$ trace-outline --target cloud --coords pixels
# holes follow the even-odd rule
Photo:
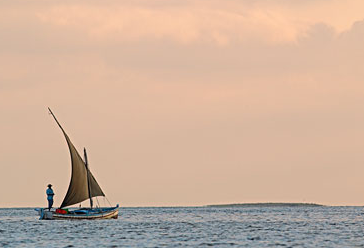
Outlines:
[[[287,1],[219,1],[186,1],[177,4],[176,1],[126,1],[122,3],[115,1],[109,1],[105,2],[93,1],[85,3],[81,1],[76,2],[64,1],[27,3],[26,9],[14,8],[12,3],[2,3],[3,7],[1,12],[2,20],[6,20],[0,26],[12,25],[19,31],[30,34],[25,28],[39,28],[45,36],[51,36],[58,32],[66,37],[59,36],[53,37],[64,41],[75,39],[74,36],[96,42],[137,42],[143,40],[170,40],[183,44],[200,43],[224,46],[237,42],[245,42],[282,43],[293,42],[313,25],[320,22],[342,29],[344,25],[339,25],[326,16],[331,16],[334,11],[352,6],[350,10],[364,8],[357,1],[351,0],[352,4],[339,4],[335,1],[322,1],[309,2],[298,1],[294,3]],[[350,26],[356,15],[350,16],[343,14],[340,18],[344,20],[346,27]]]
[[[36,14],[42,22],[53,25],[59,28],[72,28],[84,33],[89,38],[103,41],[110,40],[133,42],[145,39],[154,39],[159,40],[168,39],[182,44],[199,43],[212,43],[218,45],[226,45],[235,40],[239,41],[248,39],[261,38],[271,40],[292,39],[292,35],[286,26],[290,26],[287,21],[276,16],[270,17],[266,14],[256,11],[248,12],[244,11],[241,13],[212,8],[204,8],[192,5],[179,8],[172,7],[148,8],[137,6],[116,6],[113,8],[94,6],[57,6],[50,9],[46,12]],[[280,30],[276,27],[282,27]]]

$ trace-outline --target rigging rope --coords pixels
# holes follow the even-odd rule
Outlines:
[[[110,206],[111,208],[112,206],[110,202],[106,196],[105,197]]]
[[[95,197],[97,201],[98,207],[100,207],[100,206],[97,196]]]

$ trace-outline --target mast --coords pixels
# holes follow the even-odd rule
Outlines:
[[[88,195],[89,195],[91,210],[93,206],[92,193],[91,195],[90,179],[90,172],[88,166],[88,162],[86,150],[84,147],[84,153],[85,165],[87,173],[87,179],[88,191]]]

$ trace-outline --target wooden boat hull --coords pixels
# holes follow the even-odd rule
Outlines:
[[[71,211],[70,213],[64,214],[57,213],[54,211],[49,211],[45,209],[36,209],[38,212],[40,216],[40,220],[86,220],[107,219],[116,219],[118,218],[119,210],[119,206],[117,205],[116,207],[95,209],[91,211],[85,211],[85,213],[75,213],[78,211]]]

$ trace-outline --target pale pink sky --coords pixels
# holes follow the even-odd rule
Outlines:
[[[88,149],[91,170],[111,202],[123,206],[167,206],[249,202],[312,202],[336,205],[364,205],[364,2],[360,0],[273,0],[190,0],[186,1],[164,0],[115,1],[109,0],[75,1],[14,0],[0,2],[0,170],[0,207],[21,206],[42,206],[46,204],[45,190],[48,183],[52,183],[56,192],[55,205],[61,204],[70,180],[70,160],[66,143],[59,129],[46,111],[50,106],[80,152],[84,146]]]

